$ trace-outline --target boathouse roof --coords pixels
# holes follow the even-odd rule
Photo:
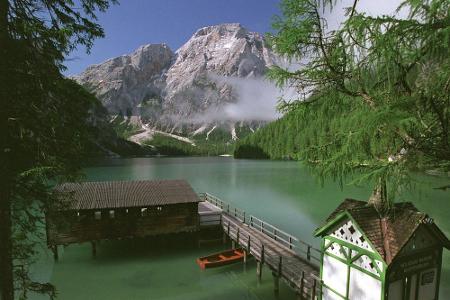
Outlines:
[[[157,181],[143,180],[138,181],[110,181],[94,182],[66,183],[59,185],[54,189],[69,196],[69,205],[64,209],[83,210],[134,207],[144,207],[186,203],[196,203],[201,201],[187,181],[183,180],[161,180]]]
[[[315,236],[324,236],[326,233],[346,216],[354,220],[377,251],[384,259],[389,264],[396,257],[422,224],[445,248],[450,249],[450,242],[445,235],[428,215],[420,211],[410,202],[395,203],[392,208],[389,215],[385,218],[381,218],[376,209],[365,201],[350,199],[346,199],[333,211],[327,219],[325,224],[316,230]],[[386,225],[386,237],[389,242],[385,243],[382,226],[383,221]],[[389,245],[389,249],[385,249],[386,245]],[[388,262],[386,257],[391,257]]]

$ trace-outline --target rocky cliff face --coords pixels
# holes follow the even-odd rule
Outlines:
[[[136,113],[136,108],[148,94],[161,94],[165,86],[164,75],[176,56],[166,44],[154,44],[143,46],[137,49],[134,53],[110,59],[100,64],[89,66],[81,75],[74,77],[78,82],[94,92],[111,114],[120,114],[127,115]]]
[[[216,117],[227,104],[237,102],[239,97],[233,86],[226,78],[232,77],[245,78],[261,78],[265,73],[267,68],[275,64],[276,58],[269,48],[265,44],[263,36],[257,33],[250,32],[238,24],[224,24],[199,29],[175,54],[165,44],[142,46],[131,54],[111,59],[101,64],[91,66],[75,79],[93,91],[112,115],[134,116],[135,123],[142,125],[145,130],[156,129],[168,132],[181,132],[195,134],[208,131],[216,126],[226,127],[233,133],[235,124],[245,122],[251,124],[253,120],[217,119]],[[254,99],[256,108],[258,99]]]

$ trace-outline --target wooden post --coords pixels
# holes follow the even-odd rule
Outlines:
[[[232,245],[232,249],[235,249],[236,247],[236,242],[233,240],[231,241]]]
[[[257,273],[258,282],[261,282],[262,272],[262,265],[261,261],[257,261],[256,271]]]
[[[264,244],[261,243],[260,261],[257,261],[257,271],[258,281],[261,282],[262,274],[262,267],[264,263]]]
[[[57,261],[59,260],[58,247],[57,245],[56,245],[52,247],[53,257],[54,255],[54,260]]]
[[[315,300],[316,292],[316,279],[314,279],[312,289],[311,296],[311,300]]]
[[[226,244],[227,240],[227,235],[225,231],[223,233],[223,244]]]
[[[311,247],[312,246],[308,245],[307,252],[307,260],[310,261],[311,257]]]
[[[92,254],[94,258],[96,258],[97,252],[96,246],[96,242],[95,241],[91,241],[92,249]]]
[[[243,254],[244,252],[243,263],[246,264],[247,262],[247,252],[245,249],[244,251]]]
[[[243,212],[243,222],[245,225],[246,221],[246,215],[244,210]]]
[[[282,274],[282,256],[279,256],[279,259],[277,272],[272,272],[273,277],[274,281],[274,292],[277,296],[278,295],[279,289],[279,280]]]
[[[272,272],[272,276],[274,281],[274,292],[277,296],[279,292],[279,277],[277,273],[276,272]]]
[[[251,237],[249,233],[247,243],[247,252],[250,253],[251,251],[251,244],[250,246],[251,240],[250,242]]]
[[[304,289],[304,279],[305,273],[306,272],[302,271],[301,275],[300,290],[299,299],[303,299]]]
[[[278,276],[280,277],[282,274],[282,257],[280,254],[279,258],[278,267]]]
[[[238,247],[240,246],[240,228],[238,227],[237,229],[236,240]]]
[[[260,254],[261,260],[262,265],[265,261],[264,252],[264,244],[261,244],[261,256]]]

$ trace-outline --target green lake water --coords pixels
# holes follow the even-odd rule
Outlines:
[[[99,245],[96,259],[92,258],[90,244],[71,245],[61,251],[59,262],[54,263],[50,253],[46,250],[34,268],[34,279],[53,282],[58,290],[58,299],[66,300],[83,299],[89,300],[144,299],[217,300],[234,299],[274,299],[272,276],[268,269],[264,269],[262,282],[258,284],[254,260],[246,266],[239,264],[201,272],[195,262],[196,258],[224,248],[220,245],[196,247],[191,242],[180,243],[174,247],[146,240],[126,241],[104,242]],[[270,161],[239,160],[218,158],[142,158],[105,160],[86,169],[86,181],[154,179],[186,179],[197,192],[210,192],[255,216],[260,217],[299,238],[318,246],[320,241],[312,237],[312,233],[344,198],[367,199],[371,191],[366,187],[345,187],[342,191],[336,183],[328,182],[322,187],[300,163],[289,161]],[[446,234],[450,236],[450,192],[432,189],[445,183],[441,178],[421,175],[422,185],[411,193],[406,194],[402,200],[413,201],[419,209],[428,213]],[[441,280],[441,299],[447,299],[450,292],[450,252],[444,254],[443,273]],[[278,299],[295,299],[295,295],[282,283]],[[35,295],[34,299],[47,299]]]

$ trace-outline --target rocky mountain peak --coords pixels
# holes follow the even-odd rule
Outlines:
[[[149,44],[140,47],[130,54],[110,59],[100,64],[89,66],[83,73],[73,78],[96,94],[111,114],[129,114],[135,111],[136,106],[139,105],[147,93],[161,93],[164,86],[162,76],[173,62],[175,55],[171,49],[165,44]]]
[[[198,127],[206,128],[221,125],[205,115],[212,111],[216,114],[228,103],[235,103],[238,99],[232,85],[220,78],[230,77],[243,78],[258,78],[263,76],[269,67],[275,64],[276,58],[266,44],[262,34],[251,32],[238,23],[231,23],[205,27],[197,30],[189,40],[174,53],[166,44],[152,44],[141,46],[132,53],[108,60],[103,63],[89,67],[75,79],[95,93],[112,115],[134,116],[149,127],[172,132],[188,126],[197,133]],[[229,128],[234,128],[235,119],[224,125]],[[203,116],[199,122],[198,115]]]
[[[203,36],[213,33],[219,34],[221,36],[226,36],[239,35],[243,34],[248,33],[247,29],[246,29],[239,23],[224,23],[226,24],[222,24],[204,27],[197,30],[193,36],[193,38],[197,38]]]

